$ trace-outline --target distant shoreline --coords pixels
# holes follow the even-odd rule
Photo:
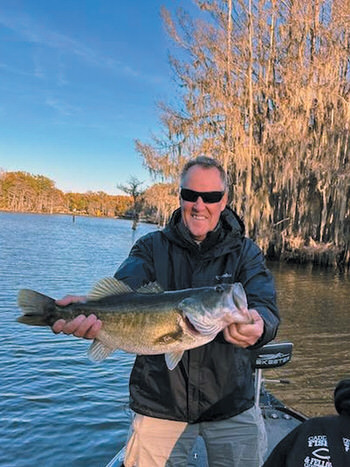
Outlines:
[[[329,244],[316,243],[308,246],[303,246],[295,248],[291,248],[277,255],[272,255],[267,252],[264,257],[270,261],[276,262],[305,265],[311,264],[319,267],[337,270],[341,272],[350,272],[350,267],[342,261],[342,251],[333,245]],[[109,219],[133,221],[132,216],[109,216],[103,215],[95,216],[82,213],[66,212],[57,212],[53,213],[43,212],[19,211],[0,209],[0,213],[40,215],[65,215],[73,218],[83,217],[101,219]],[[138,223],[141,223],[157,225],[158,224],[150,220],[141,218]]]
[[[68,211],[69,212],[55,212],[51,213],[47,212],[29,211],[18,211],[8,210],[0,207],[0,213],[22,214],[51,216],[58,215],[64,215],[74,217],[94,218],[99,219],[107,219],[126,220],[133,221],[133,218],[130,216],[116,216],[98,215],[94,215],[82,213],[76,213]],[[157,225],[157,223],[147,219],[141,217],[138,222],[141,223]]]

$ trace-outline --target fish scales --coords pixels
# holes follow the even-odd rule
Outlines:
[[[87,315],[94,314],[102,321],[102,328],[90,347],[89,356],[93,361],[102,361],[116,349],[139,354],[165,354],[165,359],[169,369],[173,369],[181,358],[184,351],[204,344],[214,339],[218,332],[231,323],[252,323],[243,286],[239,283],[163,292],[157,283],[148,284],[135,291],[126,284],[113,278],[106,278],[99,281],[88,296],[88,301],[83,303],[73,303],[64,307],[57,305],[53,299],[37,292],[24,289],[19,292],[18,303],[24,313],[17,321],[30,325],[51,326],[59,319],[71,320],[81,314]]]
[[[109,333],[114,337],[109,339],[109,343],[113,341],[113,346],[135,353],[139,352],[152,354],[163,353],[164,343],[170,344],[171,335],[176,334],[179,338],[182,332],[179,322],[182,318],[182,312],[175,309],[168,297],[163,294],[155,294],[149,295],[137,293],[133,295],[129,294],[115,297],[97,302],[92,301],[67,311],[71,319],[81,314],[87,315],[93,313],[105,324],[103,325],[105,333]],[[186,297],[190,295],[190,292],[177,294],[176,301],[180,302]],[[50,324],[56,321],[57,317],[57,313],[55,313],[55,317]],[[169,336],[163,340],[162,336]],[[171,347],[175,347],[175,341]]]

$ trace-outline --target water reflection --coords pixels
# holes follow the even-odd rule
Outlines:
[[[282,321],[277,340],[291,340],[294,344],[293,357],[291,363],[284,367],[268,372],[267,377],[278,375],[282,378],[290,379],[290,385],[283,386],[267,385],[279,397],[286,403],[310,416],[323,415],[336,412],[333,405],[333,391],[337,382],[341,379],[350,376],[350,315],[349,311],[350,295],[350,284],[349,277],[327,270],[309,266],[289,265],[269,263],[270,268],[275,278]]]

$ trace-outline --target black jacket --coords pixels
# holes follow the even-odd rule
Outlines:
[[[309,419],[298,426],[278,443],[265,462],[263,467],[306,467],[310,466],[335,467],[350,467],[350,379],[344,379],[337,384],[334,393],[334,399],[335,407],[339,415],[332,416],[316,417]]]
[[[216,284],[222,282],[241,282],[245,288],[249,307],[254,308],[261,314],[265,323],[265,331],[258,344],[262,345],[274,338],[279,322],[279,317],[275,302],[275,291],[271,275],[265,266],[261,251],[252,241],[244,237],[244,226],[234,212],[225,208],[217,228],[208,234],[205,240],[199,245],[195,243],[182,223],[180,210],[175,211],[169,224],[164,230],[150,233],[138,240],[133,247],[128,258],[120,266],[116,274],[117,278],[136,288],[150,281],[156,281],[166,290],[175,290]],[[130,384],[131,407],[135,412],[154,417],[191,422],[225,419],[237,414],[251,407],[254,402],[254,389],[251,365],[251,350],[238,347],[226,342],[221,332],[212,342],[184,353],[183,358],[175,369],[171,371],[167,369],[163,355],[137,356],[131,375]]]
[[[303,467],[308,466],[337,467],[350,467],[350,416],[345,414],[340,415],[317,417],[307,420],[297,427],[282,440],[274,449],[262,467]]]

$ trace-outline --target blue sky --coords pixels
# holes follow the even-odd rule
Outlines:
[[[167,57],[171,45],[160,16],[161,4],[173,11],[179,6],[191,6],[190,0],[1,0],[0,7],[0,169],[7,171],[19,170],[44,175],[52,179],[60,190],[81,192],[101,190],[111,194],[118,194],[117,183],[126,183],[132,174],[149,185],[152,181],[134,148],[134,140],[150,141],[150,134],[160,131],[156,102],[160,100],[170,101],[176,92]]]

